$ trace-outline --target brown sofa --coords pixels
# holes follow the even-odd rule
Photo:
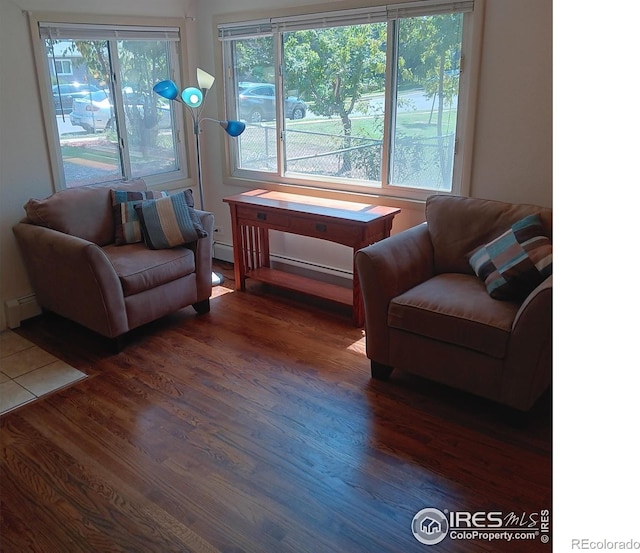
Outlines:
[[[95,186],[64,190],[42,200],[32,200],[24,207],[28,215],[18,223],[13,228],[38,303],[42,308],[72,320],[108,338],[118,338],[133,329],[191,304],[198,313],[208,312],[211,292],[211,262],[214,219],[212,214],[196,210],[189,212],[199,219],[206,236],[181,246],[163,249],[149,249],[144,242],[116,245],[111,188],[131,192],[147,190],[145,182],[140,179],[111,186]]]
[[[545,278],[525,297],[510,301],[495,299],[489,295],[485,281],[478,277],[470,264],[470,254],[500,235],[525,216],[533,214],[539,215],[545,236],[551,239],[552,210],[532,205],[519,205],[464,197],[436,195],[426,201],[426,222],[356,252],[356,264],[364,302],[367,357],[371,360],[372,377],[387,379],[394,368],[408,371],[438,382],[490,399],[520,411],[528,411],[549,386],[551,381],[552,311],[552,275]]]

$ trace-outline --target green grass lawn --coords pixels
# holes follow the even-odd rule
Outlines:
[[[109,151],[105,149],[95,149],[91,147],[87,147],[63,145],[62,144],[61,149],[63,159],[78,158],[101,163],[114,164],[119,164],[118,153],[116,148],[114,151]]]
[[[87,142],[82,146],[78,146],[61,144],[61,150],[63,159],[71,159],[76,158],[103,163],[119,165],[120,162],[118,149],[116,144],[111,142],[105,143],[103,138],[97,138],[95,142],[91,141]],[[165,161],[167,156],[163,152],[154,156],[152,152],[148,152],[144,155],[134,147],[130,149],[130,156],[132,163],[140,163],[154,160]]]
[[[407,112],[398,114],[396,122],[398,135],[422,139],[435,137],[438,133],[436,113],[432,116],[430,122],[430,112]],[[343,128],[340,118],[331,119],[306,119],[294,121],[287,121],[287,128],[291,130],[307,131],[342,136]],[[357,116],[352,118],[352,136],[368,138],[382,139],[382,126],[383,122],[381,117],[365,116]],[[442,131],[446,135],[455,130],[457,110],[451,110],[444,113]]]

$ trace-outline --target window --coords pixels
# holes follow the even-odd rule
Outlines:
[[[463,142],[469,92],[466,67],[474,7],[474,1],[452,2],[446,0],[436,3],[430,1],[218,25],[226,77],[227,117],[244,119],[248,130],[231,144],[231,172],[234,177],[410,198],[424,198],[424,190],[461,193],[462,159],[468,145]]]
[[[55,60],[55,67],[54,72],[59,76],[73,76],[71,60]]]
[[[150,184],[182,178],[185,157],[182,144],[179,140],[181,120],[178,111],[151,90],[159,80],[174,79],[179,70],[180,27],[121,26],[37,21],[37,31],[42,57],[40,66],[46,68],[40,76],[48,97],[43,105],[50,106],[54,140],[50,140],[57,189],[144,177]]]

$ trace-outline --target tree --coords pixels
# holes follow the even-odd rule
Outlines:
[[[155,146],[158,133],[158,123],[161,116],[158,106],[158,97],[153,91],[153,86],[159,81],[165,79],[167,74],[167,60],[165,43],[153,41],[123,41],[118,49],[122,78],[124,105],[128,123],[135,142],[139,144],[144,151],[148,147]]]
[[[78,63],[83,63],[86,67],[87,71],[96,82],[104,88],[108,86],[110,82],[110,64],[106,41],[72,41],[69,46],[68,51],[77,51],[82,55],[82,59]]]
[[[234,59],[236,63],[236,73],[239,82],[245,81],[267,83],[274,83],[275,76],[274,72],[273,49],[273,40],[271,36],[252,39],[246,39],[234,42]]]
[[[386,24],[365,24],[323,29],[315,29],[286,33],[284,39],[285,79],[288,89],[297,89],[303,97],[313,101],[315,114],[326,116],[338,115],[341,119],[344,136],[344,153],[341,172],[348,172],[351,168],[351,158],[350,154],[352,125],[350,117],[357,103],[364,94],[384,87],[386,63],[385,45],[386,31]]]
[[[404,67],[401,73],[403,80],[419,84],[424,90],[426,96],[438,101],[436,122],[439,145],[440,170],[443,180],[447,179],[451,162],[447,153],[448,149],[444,140],[443,121],[445,102],[451,102],[458,93],[460,62],[460,51],[462,27],[462,14],[457,13],[404,19],[399,28],[399,41],[402,46],[402,54],[404,58]]]

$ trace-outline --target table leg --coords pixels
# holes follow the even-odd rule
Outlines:
[[[355,245],[353,251],[354,251],[353,262],[353,308],[352,306],[353,314],[352,316],[354,325],[360,327],[364,326],[364,309],[359,280],[357,269],[355,262],[355,253],[365,245]]]
[[[245,280],[246,270],[244,266],[244,254],[242,240],[242,230],[237,218],[237,210],[235,205],[231,205],[230,207],[232,227],[232,236],[234,263],[234,267],[235,289],[241,291],[245,291]]]

